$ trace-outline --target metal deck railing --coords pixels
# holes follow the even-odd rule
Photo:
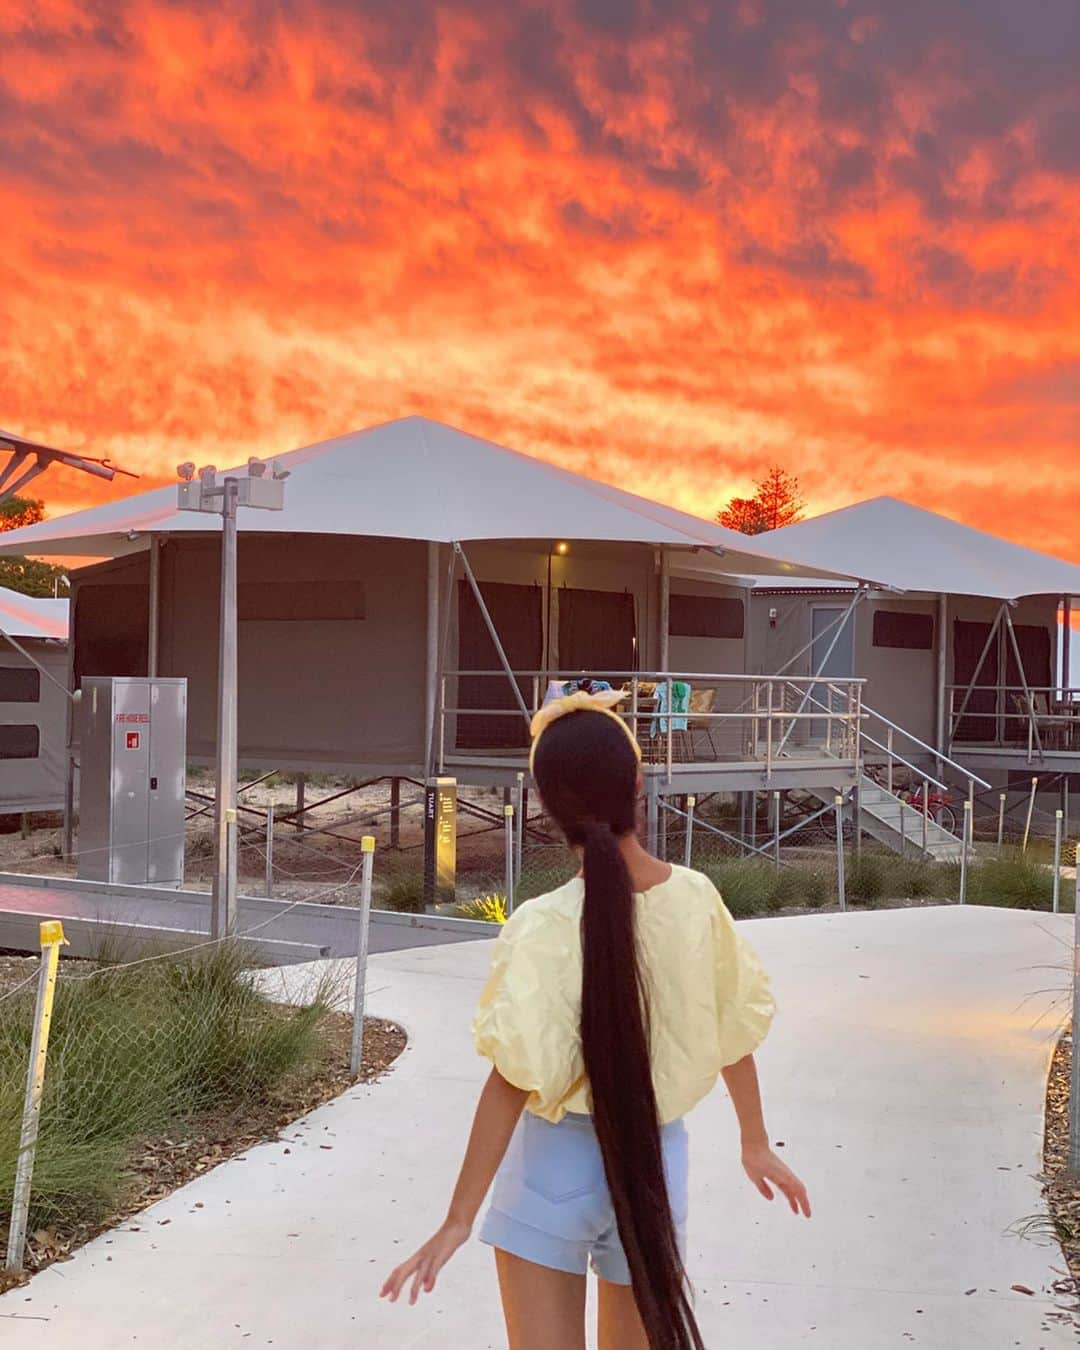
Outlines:
[[[1023,686],[998,684],[973,686],[961,685],[948,686],[949,708],[950,748],[992,748],[1019,752],[1030,765],[1042,760],[1047,752],[1072,753],[1080,757],[1080,689],[1057,686]]]
[[[713,766],[721,773],[725,767],[759,765],[767,783],[782,759],[786,767],[799,759],[826,759],[853,770],[858,763],[862,680],[699,672],[647,672],[515,671],[513,687],[503,670],[454,670],[443,673],[439,687],[437,769],[486,755],[526,763],[531,716],[562,686],[591,678],[623,691],[624,699],[615,709],[635,732],[647,764],[661,767],[670,781],[677,765]],[[672,711],[677,685],[690,686],[686,710]]]

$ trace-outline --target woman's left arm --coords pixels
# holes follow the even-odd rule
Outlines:
[[[392,1272],[382,1288],[380,1296],[396,1301],[408,1279],[412,1278],[409,1302],[415,1304],[420,1292],[431,1292],[441,1269],[470,1235],[476,1216],[502,1160],[529,1094],[511,1085],[493,1067],[479,1099],[465,1155],[446,1218],[435,1234],[416,1252]]]

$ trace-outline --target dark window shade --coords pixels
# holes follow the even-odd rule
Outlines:
[[[459,676],[457,703],[461,709],[493,710],[490,714],[464,712],[457,717],[456,746],[463,749],[515,749],[529,745],[529,732],[508,679],[505,674]],[[480,582],[480,590],[509,663],[514,671],[538,671],[542,665],[543,627],[542,592],[538,586]],[[501,662],[469,582],[460,581],[458,593],[458,671],[501,672]],[[527,707],[532,699],[532,677],[528,675],[516,681]]]
[[[36,759],[39,754],[39,730],[36,725],[0,725],[0,760],[9,759]]]
[[[76,688],[85,676],[145,676],[147,671],[148,647],[148,591],[145,586],[95,583],[78,585],[76,592],[74,628],[75,651],[74,662]]]
[[[238,584],[237,603],[239,620],[286,621],[334,620],[363,620],[366,616],[364,583],[359,580],[321,581],[242,582]]]
[[[600,679],[614,672],[627,672],[636,668],[636,626],[634,596],[628,593],[565,587],[559,590],[558,665],[562,672],[581,672]]]
[[[733,639],[741,639],[744,635],[744,607],[741,599],[730,597],[713,597],[678,594],[670,595],[669,614],[669,635],[675,637]]]
[[[40,672],[35,668],[23,668],[0,666],[0,703],[36,703],[40,701]]]
[[[1052,684],[1051,661],[1052,647],[1050,631],[1044,626],[1016,624],[1014,630],[1023,665],[1023,680],[1017,665],[1011,642],[1006,633],[1005,640],[1006,664],[1006,683],[1012,687],[1021,686],[1025,680],[1029,688],[1046,689]]]
[[[997,705],[996,686],[998,682],[998,650],[996,639],[990,645],[976,685],[969,695],[964,715],[955,729],[956,741],[980,741],[993,740],[996,734],[995,716],[980,716],[980,714],[995,714]],[[954,671],[953,684],[965,687],[971,680],[981,653],[991,630],[991,623],[955,620],[953,631]],[[964,697],[963,692],[954,695],[956,701],[954,711],[958,712]],[[987,689],[979,686],[994,686]]]
[[[934,643],[934,615],[928,614],[877,609],[873,618],[873,646],[878,647],[917,650],[932,650]]]

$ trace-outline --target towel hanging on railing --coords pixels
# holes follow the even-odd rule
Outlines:
[[[673,681],[670,686],[671,692],[670,722],[672,731],[686,731],[688,727],[688,715],[690,711],[691,685],[683,681]],[[650,730],[650,735],[667,734],[668,726],[668,682],[662,681],[657,684],[656,699],[658,717],[653,718]]]

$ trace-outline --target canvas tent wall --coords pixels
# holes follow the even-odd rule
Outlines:
[[[851,673],[866,678],[865,702],[921,740],[935,745],[938,689],[937,662],[939,607],[937,596],[870,592],[849,619]],[[822,587],[818,584],[778,588],[761,578],[752,590],[750,643],[754,673],[787,669],[794,674],[813,674],[815,615],[819,631],[850,604],[854,588]],[[968,657],[974,644],[976,660],[999,605],[987,597],[949,596],[946,621],[945,682],[948,688],[968,679],[973,667]],[[1026,674],[1032,683],[1051,683],[1057,628],[1057,601],[1045,596],[1018,600],[1011,615],[1025,659]],[[985,677],[996,676],[997,661],[984,667]],[[970,721],[973,737],[978,728]]]
[[[0,587],[0,815],[62,809],[64,797],[65,744],[67,719],[68,601],[31,598]],[[4,634],[16,640],[17,648]]]
[[[239,741],[241,762],[289,769],[408,775],[423,773],[426,746],[425,699],[428,556],[426,543],[404,540],[297,535],[284,550],[275,536],[245,534],[239,542]],[[652,667],[658,662],[659,570],[656,550],[647,544],[565,541],[565,554],[552,543],[520,540],[473,544],[470,561],[515,670],[561,669],[594,673]],[[187,676],[189,754],[194,761],[212,758],[216,729],[218,543],[213,537],[167,539],[160,550],[159,674]],[[148,668],[149,566],[145,553],[79,570],[73,574],[75,680],[101,674],[144,674]],[[500,669],[470,588],[459,572],[452,596],[448,641],[448,701],[451,706],[506,709],[500,716],[451,718],[446,733],[451,749],[496,749],[520,745],[524,728],[503,675],[460,677],[454,672]],[[675,575],[671,578],[672,616],[671,660],[676,669],[743,670],[743,593],[722,578],[714,583]],[[452,550],[444,544],[437,555],[438,576],[446,580]]]

